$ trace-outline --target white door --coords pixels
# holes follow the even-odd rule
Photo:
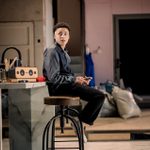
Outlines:
[[[0,55],[2,58],[2,55],[5,49],[9,47],[13,47],[17,48],[21,52],[22,60],[22,65],[25,66],[33,66],[34,64],[34,52],[33,35],[33,23],[31,22],[8,22],[6,23],[0,23]],[[9,49],[5,54],[5,58],[8,58],[9,60],[14,58],[17,56],[18,58],[18,53],[14,50]],[[0,59],[1,61],[1,57]]]

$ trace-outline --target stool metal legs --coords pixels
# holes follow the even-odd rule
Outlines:
[[[42,150],[55,150],[55,123],[56,119],[59,119],[60,117],[60,124],[62,134],[64,131],[64,123],[65,125],[64,119],[70,120],[70,122],[74,125],[76,133],[78,138],[79,150],[84,150],[83,132],[83,128],[82,123],[79,119],[78,121],[71,116],[67,113],[68,114],[64,113],[67,111],[71,111],[77,114],[78,117],[78,111],[77,111],[74,109],[69,108],[65,108],[62,106],[61,105],[61,110],[49,121],[45,127],[43,134],[42,145]],[[51,148],[49,148],[49,142],[51,142]],[[51,127],[51,131],[50,129]],[[51,141],[50,139],[51,137]],[[59,149],[61,149],[60,147]],[[76,147],[75,149],[77,149]]]
[[[64,117],[65,113],[64,108],[63,106],[60,106],[61,108],[59,113],[61,114],[60,121],[61,133],[64,133]]]
[[[84,144],[83,133],[84,135],[83,129],[83,125],[80,119],[78,117],[78,121],[79,125],[78,123],[79,127],[79,132],[80,130],[79,135],[81,139],[80,138],[81,142],[81,146],[82,148],[80,149],[84,150]],[[66,109],[68,112],[71,111],[75,113],[77,117],[78,115],[79,117],[79,112],[77,110],[67,107]],[[68,114],[69,116],[69,113]]]

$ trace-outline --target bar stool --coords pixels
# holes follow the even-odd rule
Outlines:
[[[55,138],[55,123],[56,119],[60,119],[60,123],[61,133],[64,133],[64,129],[66,122],[67,124],[69,120],[72,125],[73,125],[76,133],[78,145],[78,147],[73,147],[75,148],[69,147],[65,148],[68,149],[75,149],[84,150],[83,132],[83,126],[78,116],[79,114],[79,112],[75,109],[68,107],[71,106],[79,105],[80,103],[80,99],[79,97],[61,96],[49,96],[44,98],[44,104],[49,105],[57,105],[61,108],[60,109],[56,114],[56,115],[49,120],[44,129],[42,143],[42,150],[51,150],[60,149],[64,149],[64,147],[58,148],[56,147],[55,143],[61,141],[56,141]],[[69,114],[70,112],[74,113],[76,116],[76,118],[72,116]],[[48,146],[50,145],[51,147]],[[66,142],[65,140],[64,142]]]

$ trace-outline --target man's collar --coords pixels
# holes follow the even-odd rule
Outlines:
[[[67,49],[65,47],[64,50],[61,48],[60,44],[56,43],[56,47],[57,45],[62,51],[66,51],[67,53]]]

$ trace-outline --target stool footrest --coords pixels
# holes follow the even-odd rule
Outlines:
[[[48,150],[53,149],[51,150],[60,149],[75,149],[84,150],[83,133],[83,128],[82,123],[77,116],[77,119],[76,119],[69,115],[68,111],[72,111],[76,113],[76,114],[80,114],[77,111],[71,108],[71,110],[68,106],[67,108],[62,106],[61,104],[60,110],[47,124],[44,130],[43,137],[43,141],[42,141],[43,143],[42,144],[43,150]],[[60,119],[60,126],[62,131],[64,130],[65,122],[64,120],[68,120],[73,124],[75,131],[77,137],[78,147],[55,147],[55,143],[58,142],[66,142],[66,141],[56,141],[55,138],[55,125],[56,119]],[[49,141],[51,144],[51,147],[49,147]],[[49,138],[51,138],[51,142],[49,140]],[[51,134],[51,136],[48,135]],[[70,141],[67,141],[67,143],[68,142]]]

